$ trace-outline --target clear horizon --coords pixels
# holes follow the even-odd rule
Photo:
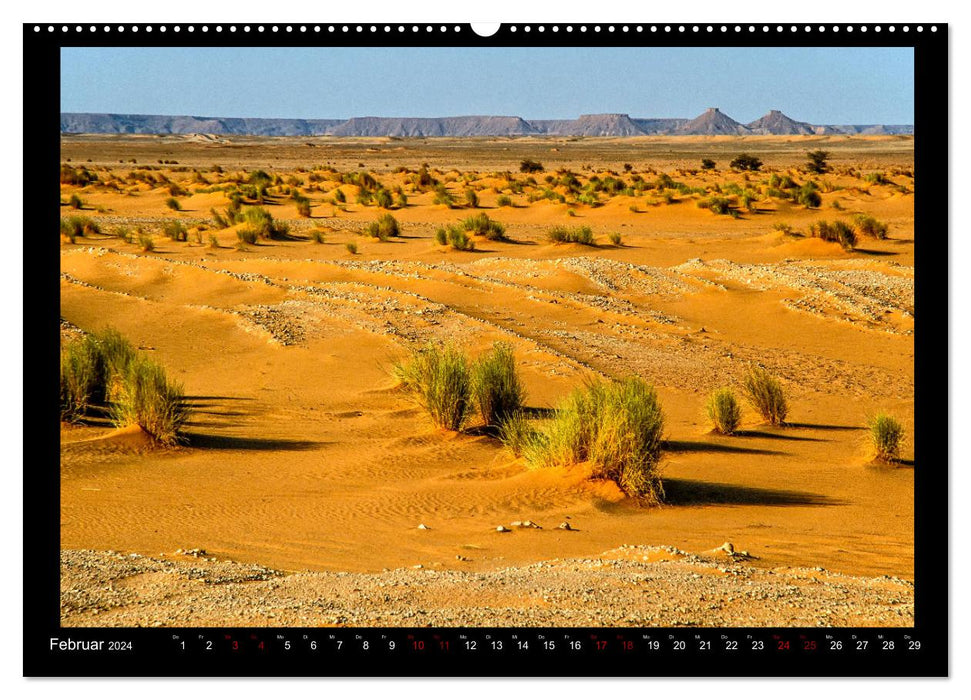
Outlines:
[[[795,120],[818,124],[913,124],[914,54],[911,48],[646,48],[642,47],[438,48],[231,48],[62,48],[61,111],[106,113],[290,119],[343,119],[366,116],[387,117],[517,116],[526,119],[572,119],[584,114],[623,113],[635,118],[693,118],[712,106],[740,122],[748,123],[776,108]]]

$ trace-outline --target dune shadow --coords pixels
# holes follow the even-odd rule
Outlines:
[[[788,453],[779,451],[745,447],[720,443],[712,443],[700,441],[669,440],[664,443],[664,449],[671,452],[680,453],[726,453],[760,455],[783,455]]]
[[[767,489],[684,479],[672,479],[663,479],[666,505],[756,505],[779,506],[824,506],[841,505],[841,501],[818,494],[798,491]]]
[[[829,424],[796,423],[786,423],[785,426],[789,428],[795,428],[819,430],[830,431],[861,431],[866,429],[862,426],[839,425]]]
[[[312,450],[325,445],[329,443],[315,441],[223,436],[191,432],[187,432],[186,436],[189,446],[194,448],[220,450],[265,451],[303,451]]]
[[[532,246],[539,245],[534,241],[530,240],[507,238],[502,238],[497,242],[500,242],[512,245],[517,245]]]
[[[734,437],[749,438],[758,438],[776,440],[811,442],[828,442],[825,439],[794,435],[782,433],[777,433],[754,430],[743,430],[734,432]]]
[[[863,253],[862,254],[873,256],[898,256],[899,252],[868,249],[856,247],[853,252]]]

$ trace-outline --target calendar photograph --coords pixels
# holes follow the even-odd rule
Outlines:
[[[414,629],[914,628],[916,621],[915,479],[945,463],[917,461],[915,393],[915,200],[917,194],[914,46],[819,45],[653,46],[631,26],[628,45],[598,47],[548,41],[507,45],[257,46],[73,45],[59,48],[59,313],[58,621],[63,637],[81,628]]]

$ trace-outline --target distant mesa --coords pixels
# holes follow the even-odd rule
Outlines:
[[[873,124],[851,125],[815,125],[795,120],[777,110],[772,110],[762,117],[747,124],[741,124],[715,107],[694,118],[639,118],[621,113],[587,114],[574,119],[541,119],[527,120],[517,116],[494,116],[484,115],[431,118],[399,117],[356,117],[348,119],[297,119],[241,118],[93,113],[61,113],[60,125],[61,133],[120,134],[197,134],[307,137],[320,136],[391,137],[409,138],[554,136],[591,137],[621,137],[659,135],[747,135],[914,134],[913,126]]]
[[[721,112],[718,108],[709,108],[702,114],[681,126],[675,133],[690,135],[747,135],[752,133],[750,129]]]
[[[794,120],[778,110],[771,110],[764,116],[746,125],[746,127],[751,133],[758,134],[793,135],[812,135],[817,133],[814,127],[807,123]]]

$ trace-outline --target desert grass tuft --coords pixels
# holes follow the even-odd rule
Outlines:
[[[525,390],[516,370],[514,352],[510,344],[503,342],[496,342],[490,351],[477,359],[472,366],[472,382],[474,399],[484,425],[490,427],[499,427],[513,414],[519,412],[523,405],[525,397]]]
[[[386,241],[390,238],[400,236],[400,224],[391,213],[386,213],[380,217],[375,221],[370,223],[367,229],[367,233],[371,236],[377,238],[382,241]]]
[[[752,367],[743,382],[743,389],[746,399],[765,421],[773,425],[783,425],[788,414],[788,406],[782,386],[778,379],[762,368]]]
[[[878,239],[886,239],[888,232],[888,225],[878,220],[871,216],[863,214],[858,214],[854,220],[856,231],[862,235]]]
[[[116,399],[110,404],[111,421],[118,427],[137,425],[161,444],[173,445],[183,441],[182,429],[188,417],[188,409],[184,401],[184,394],[181,384],[169,381],[163,368],[152,360],[143,356],[137,356],[130,363],[122,378]]]
[[[471,369],[464,353],[450,345],[440,346],[430,344],[412,353],[411,357],[394,365],[393,372],[403,388],[412,394],[417,402],[439,427],[454,431],[462,430],[473,409],[473,382]]]
[[[706,414],[713,427],[714,431],[726,435],[733,435],[741,423],[741,408],[732,390],[726,386],[712,392],[707,401],[705,407]]]
[[[345,243],[345,248],[349,254],[354,255],[358,254],[358,247],[356,243],[352,242]]]
[[[895,417],[883,412],[879,412],[868,419],[869,437],[875,453],[875,459],[882,462],[891,463],[899,461],[901,444],[904,437],[904,430],[902,425]]]
[[[594,245],[594,236],[592,230],[589,226],[570,227],[560,226],[553,226],[548,230],[547,235],[548,240],[552,243],[576,243],[590,246]]]
[[[62,348],[60,356],[60,416],[62,421],[73,422],[79,420],[93,403],[102,383],[103,372],[101,360],[97,347],[87,336],[73,341]]]
[[[485,212],[472,215],[462,220],[461,225],[465,230],[493,241],[505,239],[505,229],[504,225],[497,221],[491,219]]]
[[[521,457],[537,441],[538,432],[530,424],[524,411],[519,410],[509,415],[499,424],[498,437],[503,444],[515,457]]]
[[[649,504],[660,504],[664,497],[659,468],[664,422],[663,412],[654,388],[637,377],[615,382],[595,382],[576,390],[560,404],[553,420],[522,446],[524,456],[530,466],[560,466],[588,462],[594,467],[593,476],[614,480],[624,492]]]

